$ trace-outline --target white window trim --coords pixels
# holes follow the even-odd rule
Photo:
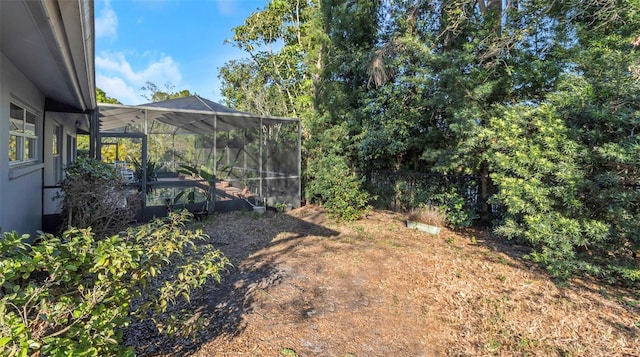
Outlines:
[[[19,107],[24,110],[23,125],[26,120],[27,113],[32,114],[35,118],[35,135],[26,134],[25,132],[9,131],[9,136],[16,136],[22,138],[21,143],[21,160],[9,161],[9,166],[12,171],[9,176],[12,178],[21,176],[34,170],[40,169],[43,165],[42,161],[41,146],[43,141],[41,123],[42,119],[42,115],[40,111],[34,110],[32,106],[27,105],[23,102],[13,97],[10,100],[10,107],[12,104]],[[24,159],[25,152],[24,147],[27,139],[35,139],[35,157],[30,159]],[[25,170],[15,170],[19,168],[25,168]],[[11,113],[9,113],[9,120],[11,120]]]
[[[9,179],[12,179],[29,174],[35,171],[40,170],[44,168],[44,163],[40,163],[38,164],[33,164],[26,166],[19,166],[11,167],[9,173]]]

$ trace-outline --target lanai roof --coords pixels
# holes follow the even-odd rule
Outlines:
[[[101,132],[123,132],[132,125],[144,127],[146,118],[146,134],[160,133],[175,134],[199,134],[205,132],[226,131],[236,129],[258,127],[262,124],[274,124],[299,120],[287,118],[264,116],[237,111],[199,96],[191,96],[134,106],[110,104],[99,104],[99,120]],[[156,123],[168,124],[161,125]]]

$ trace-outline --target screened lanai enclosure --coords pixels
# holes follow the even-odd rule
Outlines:
[[[262,116],[236,111],[198,96],[181,98],[135,106],[99,104],[99,131],[96,144],[96,156],[103,161],[113,164],[130,183],[130,189],[139,191],[142,197],[140,218],[144,220],[163,215],[172,209],[185,207],[195,212],[203,212],[240,210],[265,205],[281,209],[300,206],[301,198],[300,161],[300,120],[294,119]]]

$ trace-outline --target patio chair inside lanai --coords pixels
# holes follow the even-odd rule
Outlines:
[[[136,106],[108,104],[99,104],[100,130],[97,137],[97,156],[104,161],[116,164],[127,163],[126,171],[134,171],[134,184],[142,192],[142,220],[166,214],[167,208],[185,207],[195,210],[207,202],[208,210],[223,211],[247,209],[257,202],[266,201],[267,205],[286,205],[299,208],[301,198],[300,177],[300,121],[296,119],[262,116],[236,111],[198,96],[191,96]]]

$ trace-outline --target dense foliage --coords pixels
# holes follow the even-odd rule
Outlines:
[[[123,104],[120,102],[116,99],[108,96],[101,88],[96,88],[96,100],[98,103],[119,104]]]
[[[581,272],[630,284],[639,283],[640,226],[637,219],[640,208],[638,138],[640,79],[640,4],[637,0],[555,1],[500,1],[330,0],[316,1],[272,0],[266,9],[254,13],[236,32],[234,43],[251,55],[247,60],[229,63],[222,71],[223,92],[230,104],[242,108],[255,108],[256,98],[242,93],[270,93],[260,99],[261,112],[302,117],[304,129],[303,148],[307,199],[340,208],[340,197],[331,194],[335,182],[343,182],[337,174],[358,172],[367,182],[352,189],[375,188],[376,206],[392,203],[406,211],[418,205],[450,204],[457,227],[476,222],[492,227],[497,235],[531,245],[531,258],[546,267],[554,276],[562,278]],[[417,187],[417,180],[402,180],[415,174],[437,179],[421,180],[429,185]],[[341,170],[320,171],[330,159],[340,163]],[[275,51],[272,45],[280,41],[284,45]],[[302,108],[295,103],[312,103]]]
[[[329,155],[313,162],[309,165],[308,175],[313,178],[307,188],[306,193],[308,201],[318,202],[324,205],[330,215],[348,221],[356,220],[362,217],[363,210],[368,209],[369,195],[362,188],[362,179],[351,172],[349,167],[344,157],[335,155]]]
[[[129,229],[121,234],[98,240],[89,229],[69,229],[60,236],[42,235],[34,245],[27,244],[29,237],[6,232],[0,242],[0,342],[0,354],[7,356],[45,355],[62,356],[86,356],[133,355],[133,351],[122,344],[122,333],[132,318],[151,319],[162,332],[175,333],[188,327],[185,322],[188,317],[182,313],[177,316],[170,309],[177,299],[188,299],[192,290],[201,286],[210,279],[219,281],[221,272],[228,264],[228,260],[210,244],[195,244],[205,237],[201,231],[191,231],[184,228],[189,213],[173,213],[167,218]]]
[[[94,234],[98,237],[113,234],[125,229],[133,220],[140,205],[139,193],[126,187],[126,183],[121,174],[113,165],[91,158],[81,158],[68,164],[65,170],[65,177],[60,183],[63,195],[63,217],[67,227],[86,228],[92,227]]]

